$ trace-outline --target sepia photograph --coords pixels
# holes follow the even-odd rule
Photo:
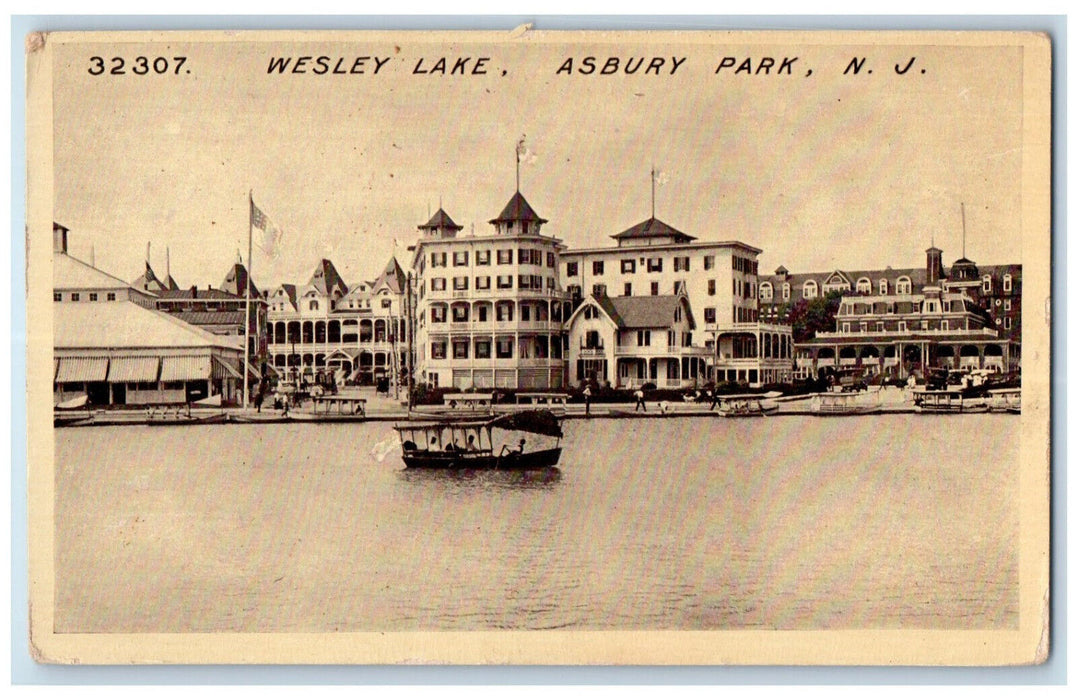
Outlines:
[[[63,32],[27,36],[28,221],[27,290],[31,651],[41,663],[804,664],[1009,665],[1042,663],[1048,655],[1051,158],[1051,44],[1046,36],[1019,32],[675,32],[537,31],[525,25],[513,31]]]

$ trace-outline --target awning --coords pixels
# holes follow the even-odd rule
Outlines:
[[[184,356],[180,357],[162,357],[161,374],[160,378],[161,382],[178,381],[208,380],[211,375],[211,358],[207,356]]]
[[[227,379],[231,378],[238,379],[242,378],[241,374],[237,368],[229,361],[216,357],[212,357],[212,368],[213,366],[212,377],[215,379]]]
[[[56,383],[81,382],[105,382],[109,363],[108,358],[83,358],[60,358],[59,365],[55,379]]]
[[[108,375],[108,382],[156,382],[160,358],[156,357],[120,357],[111,359]]]

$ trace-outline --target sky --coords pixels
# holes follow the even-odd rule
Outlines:
[[[575,248],[614,244],[609,237],[650,216],[652,166],[663,173],[655,195],[655,216],[701,240],[739,240],[762,249],[760,269],[817,270],[920,266],[931,243],[943,249],[946,264],[961,256],[964,206],[967,257],[984,264],[1021,262],[1022,49],[1007,46],[835,45],[833,40],[700,33],[646,37],[530,35],[492,44],[489,34],[448,43],[434,34],[354,35],[292,43],[262,34],[199,42],[167,35],[157,43],[75,43],[58,46],[54,68],[54,219],[71,229],[70,252],[128,280],[141,274],[148,245],[154,271],[163,277],[167,248],[171,273],[181,286],[220,284],[239,251],[247,258],[248,194],[283,231],[281,254],[276,261],[255,249],[252,275],[259,286],[306,282],[321,257],[330,258],[348,283],[375,279],[393,253],[406,265],[418,228],[440,204],[467,233],[484,233],[515,190],[516,144],[523,138],[530,154],[520,166],[521,191],[548,224],[544,231]],[[389,58],[375,75],[373,58],[356,75],[267,74],[271,58],[325,55],[349,69],[357,56]],[[186,57],[180,74],[131,74],[138,56]],[[611,56],[619,62],[664,59],[660,74],[599,74]],[[484,56],[483,75],[424,74],[442,57],[469,57],[469,71]],[[842,74],[853,58],[866,59],[859,74]],[[588,55],[597,59],[594,74],[577,73]],[[115,55],[125,58],[125,75],[111,75]],[[784,57],[792,60],[790,75],[774,75]],[[102,56],[107,70],[96,76],[94,56]],[[767,76],[761,67],[764,56],[776,59]],[[735,64],[714,72],[727,55]]]

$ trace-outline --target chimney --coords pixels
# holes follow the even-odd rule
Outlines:
[[[197,285],[192,285],[191,290],[192,298],[197,300],[198,296],[197,289]]]
[[[926,250],[926,271],[927,275],[926,282],[929,285],[938,285],[944,274],[942,259],[942,251],[934,246]]]
[[[68,235],[69,229],[55,222],[54,223],[53,227],[54,249],[54,253],[61,253],[66,255],[68,252]]]

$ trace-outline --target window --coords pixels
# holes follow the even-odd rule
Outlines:
[[[521,221],[522,234],[528,234],[529,230],[529,222],[527,221],[523,221],[522,223]]]
[[[478,359],[489,359],[491,356],[491,345],[489,340],[475,340],[475,357]]]
[[[912,293],[912,283],[909,277],[903,276],[896,281],[896,293],[900,295],[907,295]]]
[[[433,341],[431,344],[431,355],[432,359],[445,359],[446,355],[446,341]]]
[[[704,319],[705,323],[715,323],[716,317],[716,311],[715,307],[704,307]]]
[[[579,264],[576,262],[568,262],[566,265],[566,275],[569,277],[575,277],[579,274],[578,270]]]
[[[320,304],[319,306],[319,302],[316,300],[310,300],[309,305],[309,310],[311,311],[315,311],[319,310]]]
[[[606,296],[606,284],[595,284],[592,288],[592,295],[597,297]]]
[[[884,295],[888,294],[888,281],[885,279],[879,279],[879,294]]]
[[[54,302],[58,302],[62,301],[62,293],[60,292],[54,292],[53,296]]]
[[[585,332],[584,344],[584,348],[589,349],[600,349],[603,347],[598,330],[589,330]]]
[[[490,265],[490,250],[479,250],[481,251],[476,251],[475,262],[476,265]]]
[[[547,252],[546,257],[546,261],[547,267],[554,268],[556,265],[555,256],[553,252]]]
[[[659,294],[659,282],[651,282],[651,296],[655,296]]]
[[[818,295],[818,288],[817,283],[813,280],[808,280],[803,285],[802,296],[806,299],[816,298]]]
[[[513,305],[510,303],[502,303],[495,306],[496,315],[496,320],[499,322],[511,322],[513,319]]]
[[[555,278],[553,277],[546,277],[546,288],[549,290],[556,290]]]
[[[861,294],[867,294],[871,293],[872,288],[871,281],[867,278],[859,278],[856,283],[856,291]]]
[[[497,262],[499,265],[508,264],[512,264],[513,260],[513,249],[499,249],[497,252]]]
[[[714,268],[715,264],[715,255],[708,255],[703,258],[704,270],[710,270]]]
[[[592,262],[592,275],[602,275],[604,272],[604,261],[600,260],[597,260]]]
[[[1003,288],[1004,292],[1011,292],[1013,288],[1013,279],[1010,274],[1006,274],[1003,278]]]
[[[883,333],[885,328],[883,322],[876,322],[876,329],[877,333]]]
[[[386,309],[392,308],[391,307],[392,303],[391,299],[386,298],[381,300],[381,308]]]
[[[478,290],[490,290],[490,276],[477,276],[475,279],[475,288]]]
[[[771,283],[766,282],[760,285],[760,299],[764,301],[771,301],[773,297],[773,289]]]
[[[907,325],[905,321],[899,321],[898,326],[898,330],[901,332],[905,332],[907,329]]]
[[[496,352],[497,358],[502,359],[512,358],[512,353],[513,343],[512,338],[498,338],[496,345]]]
[[[90,292],[92,293],[89,293],[89,301],[93,302],[98,301],[98,294],[94,292]]]
[[[542,251],[538,250],[523,248],[518,249],[518,264],[527,264],[542,265]]]
[[[571,298],[580,298],[582,295],[582,287],[579,285],[570,285],[566,288]]]
[[[941,330],[944,331],[948,331],[949,329],[949,321],[947,320],[942,320],[941,323]]]
[[[76,302],[80,301],[80,294],[76,292],[71,294],[71,300],[72,302]]]
[[[453,289],[459,291],[467,290],[469,286],[469,278],[466,276],[459,276],[453,278]]]
[[[1011,317],[1005,317],[1004,320],[1004,328],[1008,330],[1012,329],[1012,321]]]
[[[459,251],[453,253],[453,266],[468,266],[468,251]]]
[[[1011,311],[1012,309],[1012,301],[1011,299],[1008,299],[1004,300],[1004,307],[1005,311]]]
[[[496,280],[496,284],[498,289],[511,289],[513,286],[513,275],[499,275]]]
[[[637,345],[641,347],[650,346],[651,338],[650,334],[650,330],[638,330],[637,333]]]
[[[431,267],[446,267],[446,252],[431,252]]]
[[[431,291],[444,291],[446,288],[446,282],[445,278],[433,278],[431,281]]]
[[[716,293],[716,280],[710,278],[707,285],[707,294],[710,296],[714,296]]]
[[[667,330],[667,343],[668,347],[677,347],[676,338],[676,332],[673,330]]]
[[[647,261],[647,272],[662,272],[662,258],[648,258]]]
[[[849,333],[850,331],[850,325],[848,322],[844,322],[843,324],[842,322],[842,332],[845,333]]]
[[[629,281],[624,284],[624,296],[632,296],[632,285]]]
[[[453,340],[453,359],[468,359],[468,354],[469,344],[467,340]]]
[[[982,281],[982,291],[985,293],[992,293],[992,279],[990,275],[984,275]]]
[[[628,274],[635,273],[636,265],[635,259],[621,259],[621,272],[624,274]]]
[[[458,323],[467,322],[469,319],[469,307],[464,304],[458,304],[453,306],[452,311],[452,318],[453,322]]]
[[[487,322],[488,318],[488,306],[482,304],[477,306],[477,321],[481,323]]]
[[[690,257],[686,256],[682,257],[674,257],[674,272],[683,271],[690,271]]]
[[[434,306],[430,308],[431,322],[434,323],[445,323],[447,311],[445,306]]]
[[[106,296],[107,301],[115,301],[116,299],[116,294],[113,292],[109,292]]]

